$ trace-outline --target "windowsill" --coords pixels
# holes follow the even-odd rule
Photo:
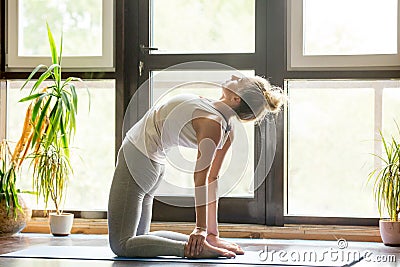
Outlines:
[[[310,225],[286,225],[282,227],[278,227],[250,224],[230,224],[222,223],[219,225],[220,237],[239,238],[276,239],[293,239],[316,240],[335,240],[343,238],[349,241],[382,242],[380,237],[379,228],[375,226],[354,226]],[[75,218],[71,234],[107,234],[107,219],[85,219]],[[186,234],[190,234],[194,227],[194,223],[176,222],[153,222],[151,225],[151,231],[163,230],[167,230],[179,232]],[[35,217],[31,220],[23,231],[25,233],[49,233],[48,219]]]

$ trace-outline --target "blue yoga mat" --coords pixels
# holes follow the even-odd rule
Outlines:
[[[290,254],[284,255],[278,255],[278,252],[269,251],[267,255],[264,250],[256,251],[246,251],[244,255],[238,255],[233,259],[220,258],[212,259],[191,259],[167,256],[152,258],[130,258],[118,257],[111,251],[109,247],[99,246],[38,246],[40,245],[14,252],[0,255],[0,257],[13,258],[31,258],[54,259],[98,260],[121,261],[135,261],[158,262],[206,263],[221,264],[242,264],[265,265],[308,266],[340,266],[353,264],[355,261],[348,262],[338,261],[332,261],[332,259],[320,258],[311,259],[302,257],[306,255],[300,251],[295,252],[303,258],[290,258]]]

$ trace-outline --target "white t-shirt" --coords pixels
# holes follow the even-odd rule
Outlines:
[[[217,121],[221,126],[221,139],[216,149],[221,149],[226,141],[227,137],[231,132],[231,125],[224,117],[212,104],[211,100],[192,94],[182,94],[171,98],[165,103],[161,105],[155,106],[148,111],[141,120],[138,121],[127,133],[127,139],[131,142],[145,155],[151,159],[164,165],[167,151],[174,146],[181,146],[193,148],[197,148],[197,141],[196,134],[191,122],[196,117],[206,117]]]

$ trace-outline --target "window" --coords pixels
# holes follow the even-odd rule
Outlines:
[[[382,106],[383,126],[383,134],[386,135],[393,134],[395,137],[400,138],[397,133],[398,133],[395,122],[400,125],[400,114],[399,110],[400,96],[399,84],[393,84],[383,89],[382,102],[383,108]]]
[[[386,134],[393,133],[395,126],[393,119],[400,119],[400,112],[397,107],[400,99],[400,82],[385,80],[376,81],[348,80],[344,81],[326,80],[287,80],[286,85],[290,100],[287,116],[287,175],[287,215],[292,216],[351,217],[379,217],[373,197],[372,184],[367,183],[368,175],[380,162],[370,154],[380,155],[382,151],[382,145],[379,141],[379,130],[383,129]]]
[[[52,1],[40,0],[21,0],[17,1],[8,1],[8,49],[7,66],[10,70],[14,68],[23,69],[32,68],[46,61],[46,57],[50,58],[50,52],[47,35],[46,22],[48,22],[58,47],[60,43],[61,32],[63,32],[63,67],[77,69],[94,69],[111,70],[115,67],[113,62],[114,52],[114,43],[113,0],[56,0]],[[48,65],[51,59],[47,59]]]
[[[0,131],[0,140],[2,140],[6,138],[6,126],[5,128],[6,123],[7,119],[6,121],[7,100],[6,95],[7,97],[6,90],[6,82],[2,81],[0,81],[0,126],[1,124]]]
[[[236,135],[231,148],[228,152],[221,169],[219,183],[219,195],[226,197],[254,197],[254,123],[250,123],[242,124],[238,121],[233,121]],[[194,94],[213,99],[219,99],[221,92],[220,85],[224,78],[229,78],[232,73],[231,71],[182,71],[167,70],[152,72],[152,103],[162,103],[171,96],[179,94]],[[167,154],[167,162],[164,180],[155,194],[163,196],[194,196],[194,189],[193,172],[196,161],[197,150],[182,147],[171,150],[169,156]],[[254,71],[242,71],[243,75],[254,75]],[[181,155],[184,159],[175,160],[176,155]],[[236,156],[231,154],[233,150],[241,152],[236,152]],[[241,157],[241,155],[250,155],[247,157]]]
[[[375,0],[329,0],[325,1],[313,0],[290,0],[288,40],[288,69],[305,68],[337,68],[350,67],[354,68],[377,67],[387,67],[400,66],[399,41],[399,9],[398,0],[379,1]]]
[[[179,74],[169,72],[164,81],[156,74],[160,71],[183,62],[210,61],[228,65],[240,70],[254,70],[255,74],[268,76],[274,84],[287,87],[290,99],[285,121],[282,115],[274,118],[274,127],[269,127],[268,122],[259,127],[254,127],[254,160],[264,163],[269,154],[269,133],[276,133],[276,152],[271,169],[263,165],[253,179],[264,182],[251,196],[247,182],[220,201],[220,222],[255,223],[281,226],[286,223],[339,224],[377,225],[378,219],[368,219],[377,216],[370,185],[366,185],[366,174],[379,162],[367,153],[380,153],[382,146],[373,140],[381,127],[387,134],[395,128],[393,119],[400,121],[398,106],[400,95],[399,72],[395,70],[399,67],[399,5],[397,0],[325,0],[322,6],[321,0],[290,0],[286,1],[240,0],[167,1],[157,0],[122,1],[100,0],[76,1],[8,0],[6,25],[3,35],[6,47],[0,47],[6,54],[6,62],[1,61],[2,76],[9,80],[0,83],[0,137],[6,136],[5,121],[8,117],[8,136],[12,138],[11,127],[23,109],[21,103],[14,105],[18,86],[10,86],[22,77],[18,72],[35,66],[39,57],[48,53],[47,40],[44,30],[45,19],[37,21],[42,10],[27,9],[31,3],[39,3],[47,9],[42,13],[51,14],[71,8],[64,19],[72,24],[64,25],[65,43],[71,33],[67,28],[85,32],[82,41],[75,41],[73,46],[78,47],[85,42],[94,45],[89,49],[70,50],[64,42],[65,63],[71,68],[95,69],[92,73],[82,73],[81,77],[103,77],[103,71],[117,65],[115,72],[108,72],[105,77],[112,85],[99,85],[103,81],[93,80],[99,84],[89,86],[92,94],[103,95],[109,121],[106,129],[115,140],[103,141],[108,145],[121,143],[124,112],[136,88],[150,77],[155,77],[155,83],[146,90],[146,99],[137,107],[145,109],[171,88],[166,85]],[[110,172],[78,175],[85,178],[72,179],[66,209],[104,209],[115,160],[113,146],[104,150]],[[174,207],[155,200],[153,220],[174,221],[189,221],[195,219],[193,210]],[[90,12],[80,8],[79,19],[85,22],[81,25],[74,24],[73,6],[84,5],[92,3]],[[30,50],[26,43],[32,33],[40,40],[41,50]],[[210,86],[201,86],[195,89],[189,85],[181,86],[182,91],[207,92]],[[99,57],[112,59],[114,38],[118,64],[108,64]],[[97,192],[91,195],[99,205],[92,205],[83,198],[89,189]],[[60,25],[49,19],[55,38],[59,40]],[[215,69],[196,68],[180,70],[180,74]],[[97,14],[92,23],[89,28],[85,26],[91,14]],[[186,179],[182,176],[176,179],[168,177],[174,184]],[[27,13],[25,19],[18,16],[19,11]],[[152,46],[159,50],[138,49]],[[51,3],[56,3],[57,9],[51,9]],[[18,136],[21,127],[15,125]],[[89,59],[100,60],[89,64]],[[8,96],[8,109],[4,104]],[[111,89],[105,94],[102,88]],[[76,150],[83,153],[86,147]],[[336,143],[323,141],[335,139]],[[340,164],[340,169],[330,172]],[[117,15],[113,16],[113,4]],[[350,196],[352,201],[343,201]],[[363,200],[361,209],[357,210]]]
[[[159,48],[152,53],[253,53],[255,50],[255,7],[254,0],[216,1],[180,0],[153,0],[151,2],[152,30],[151,46]]]
[[[78,103],[77,130],[75,137],[71,143],[71,163],[74,173],[70,181],[66,198],[65,209],[70,210],[107,210],[107,205],[109,188],[111,184],[115,164],[115,84],[114,80],[89,80],[82,83],[75,83],[79,99]],[[20,91],[23,81],[12,80],[7,82],[8,86],[7,93],[8,98],[7,119],[7,138],[12,141],[17,141],[20,136],[27,106],[27,102],[19,103],[17,102],[28,93],[29,84],[23,91]],[[28,166],[30,164],[25,164],[20,185],[25,189],[30,190],[32,187]],[[88,95],[86,89],[89,88],[91,105],[89,111],[88,104]],[[39,203],[38,209],[44,208],[41,201]]]
[[[138,46],[140,47],[138,56],[139,76],[139,87],[145,86],[145,90],[139,92],[138,109],[128,115],[135,117],[136,113],[142,114],[164,93],[171,89],[171,93],[190,92],[212,98],[219,98],[220,91],[215,85],[227,79],[236,71],[248,71],[260,75],[266,75],[266,59],[264,55],[266,44],[266,30],[265,32],[267,1],[261,0],[207,0],[203,1],[193,0],[186,1],[178,0],[167,1],[159,0],[139,0],[139,31]],[[245,125],[242,137],[237,136],[238,143],[240,139],[247,141],[246,152],[229,152],[221,178],[226,180],[227,184],[223,189],[229,189],[221,193],[222,184],[219,189],[222,198],[220,202],[220,217],[223,222],[261,223],[265,222],[265,173],[267,168],[257,167],[264,164],[265,148],[261,144],[265,139],[263,130],[253,124]],[[193,205],[193,194],[190,190],[193,179],[190,173],[179,171],[172,164],[167,166],[165,183],[161,186],[154,204],[153,220],[182,221],[192,220],[192,210],[181,208]],[[188,155],[186,149],[178,148],[187,161],[193,164],[193,155]],[[242,154],[242,166],[246,165],[241,169],[232,162]],[[235,172],[235,167],[238,171],[231,180],[229,174]],[[210,83],[197,83],[206,79]],[[222,75],[219,71],[231,70]],[[234,206],[235,213],[230,212]],[[178,184],[180,190],[175,190]]]

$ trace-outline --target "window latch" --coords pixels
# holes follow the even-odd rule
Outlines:
[[[140,48],[141,52],[144,53],[147,51],[154,51],[159,49],[155,47],[147,47],[142,44],[141,43]]]

